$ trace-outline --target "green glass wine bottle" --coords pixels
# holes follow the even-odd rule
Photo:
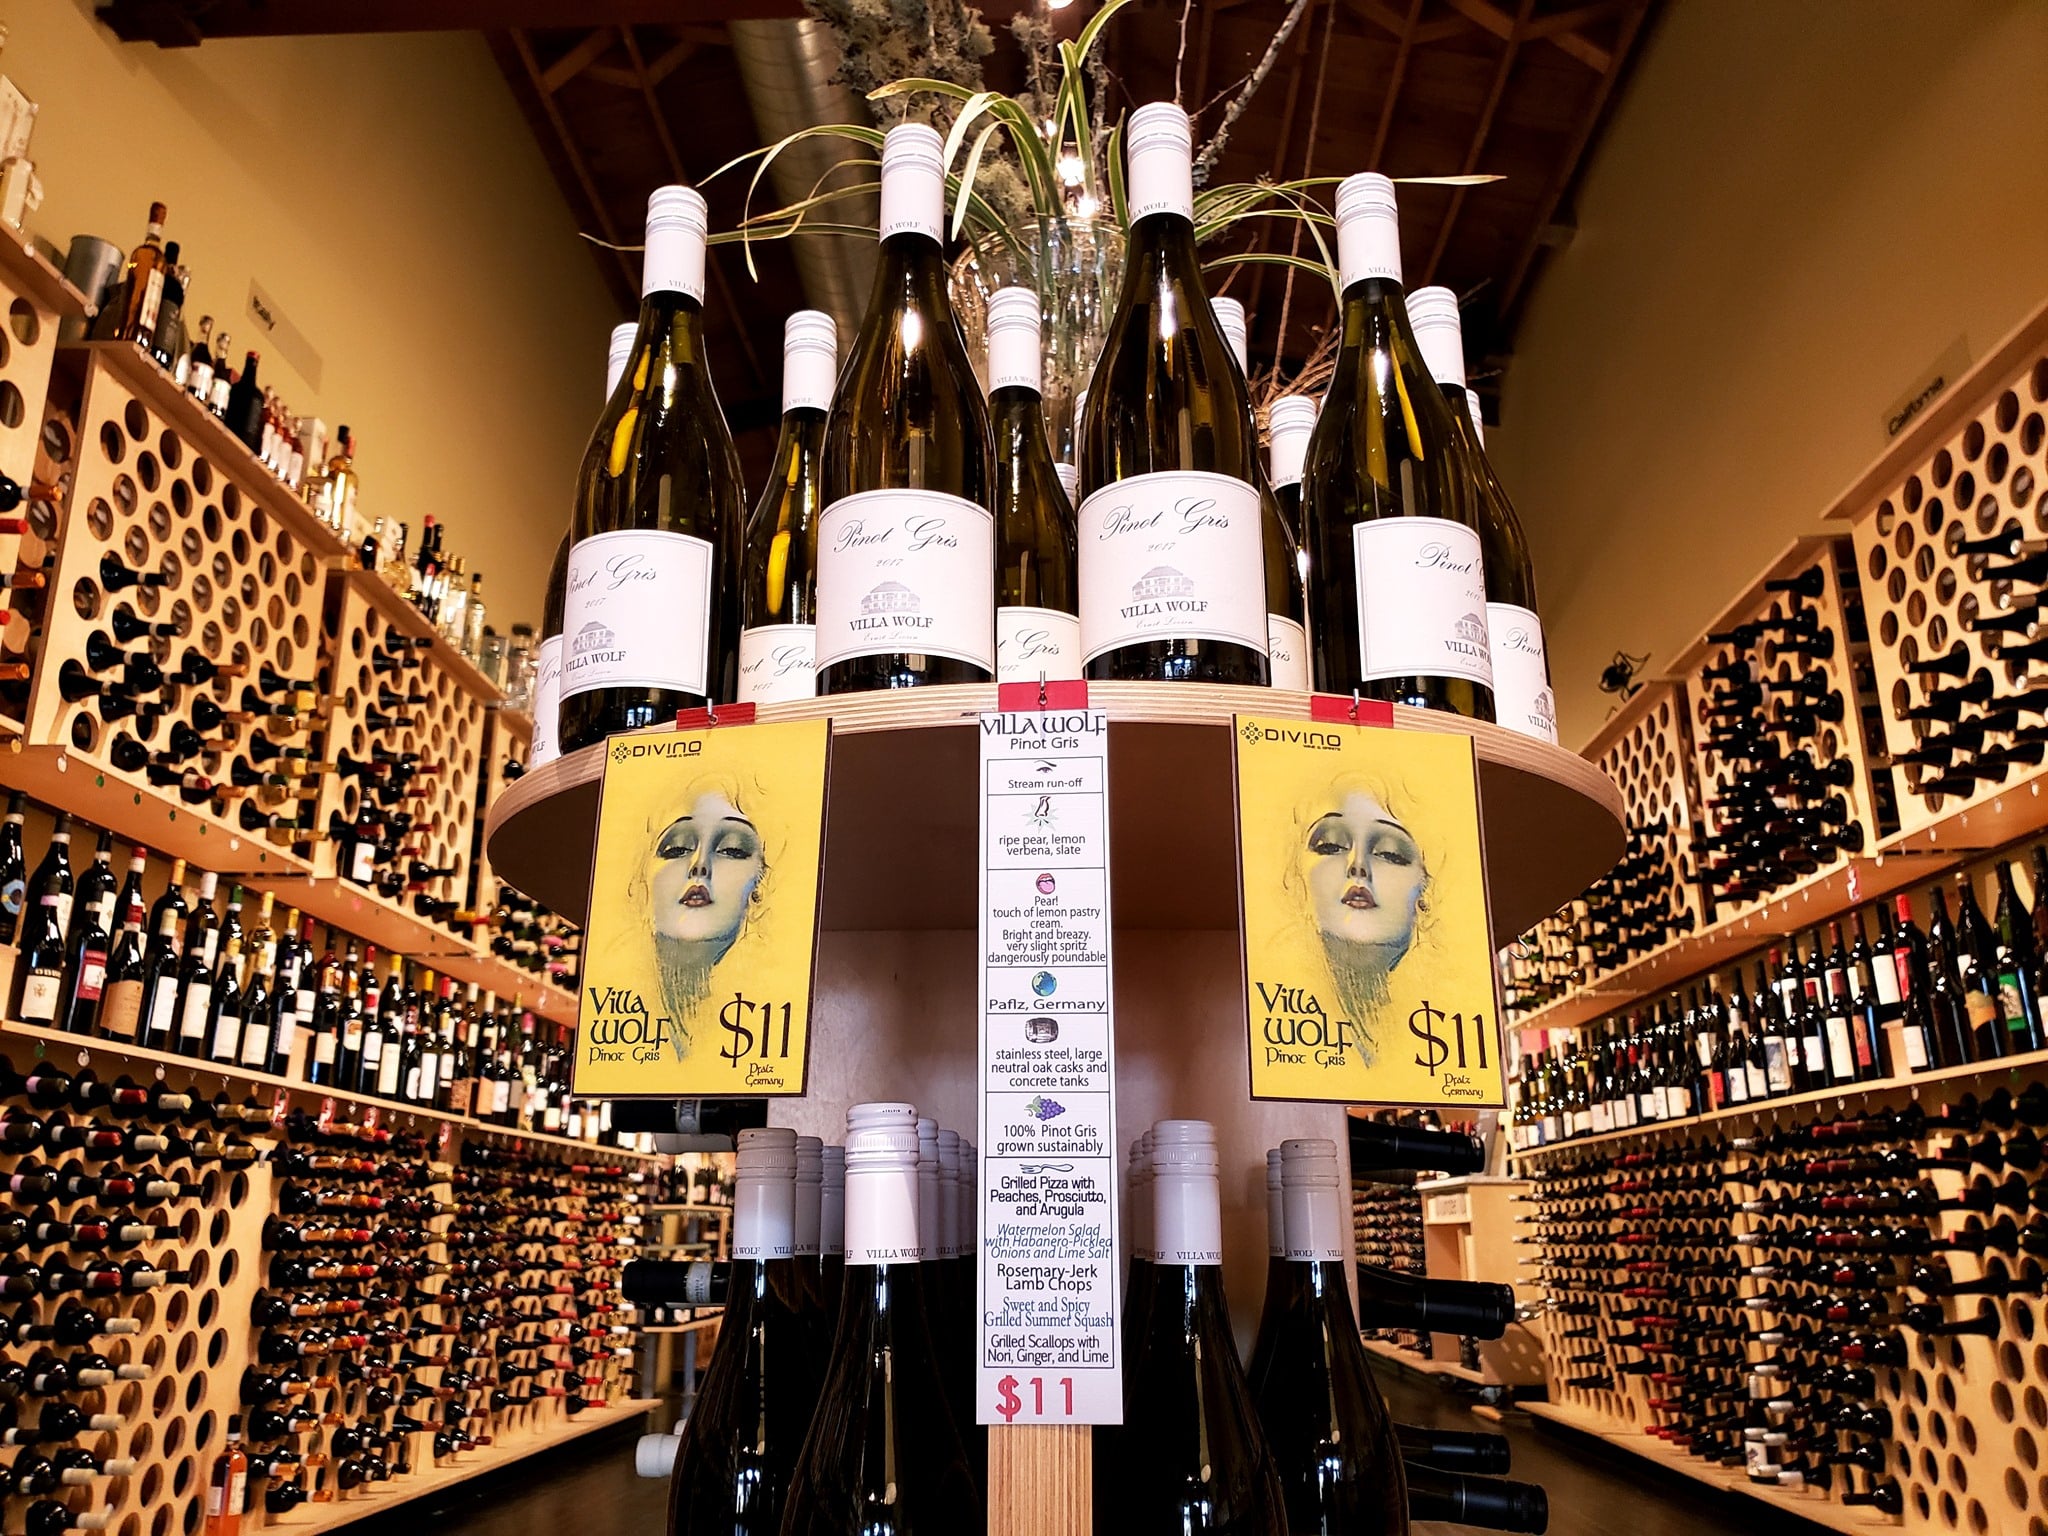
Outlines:
[[[1187,115],[1173,103],[1152,103],[1133,112],[1126,134],[1130,224],[1122,288],[1087,395],[1077,450],[1082,496],[1079,516],[1081,620],[1086,675],[1091,679],[1266,684],[1270,678],[1262,517],[1256,446],[1246,389],[1207,297],[1194,237],[1191,138]]]
[[[1303,539],[1311,574],[1310,631],[1315,685],[1326,692],[1351,693],[1492,721],[1494,712],[1482,548],[1469,478],[1462,471],[1450,409],[1424,366],[1403,303],[1397,207],[1391,181],[1367,172],[1344,180],[1335,200],[1343,297],[1341,350],[1303,470]]]
[[[649,199],[641,313],[627,368],[598,423],[581,473],[565,590],[559,717],[561,749],[574,751],[615,733],[672,721],[678,709],[733,699],[739,621],[737,594],[745,516],[739,463],[706,363],[701,322],[707,216],[704,200],[693,188],[660,187]]]
[[[992,680],[995,669],[995,537],[990,502],[994,452],[987,408],[950,301],[943,238],[945,207],[942,141],[928,125],[904,124],[888,132],[881,165],[881,250],[869,306],[841,374],[824,435],[822,511],[818,520],[816,668],[819,694]]]

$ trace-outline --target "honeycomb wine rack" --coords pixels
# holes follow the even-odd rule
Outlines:
[[[1675,1390],[1614,1367],[1646,1358],[1625,1340],[1643,1336],[1639,1318],[1621,1314],[1646,1310],[1723,1327],[1774,1328],[1785,1311],[1698,1298],[1633,1299],[1612,1276],[1634,1251],[1611,1240],[1650,1224],[1700,1264],[1723,1259],[1739,1239],[1756,1233],[1763,1218],[1737,1210],[1736,1203],[1811,1191],[1772,1180],[1731,1192],[1725,1211],[1644,1217],[1662,1200],[1708,1196],[1760,1157],[1728,1141],[1823,1121],[1909,1109],[1937,1118],[1946,1106],[1985,1103],[2002,1087],[2015,1094],[2048,1071],[2048,1051],[1991,1064],[1732,1112],[1714,1118],[1570,1141],[1521,1155],[1520,1168],[1537,1179],[1531,1220],[1594,1224],[1569,1256],[1540,1245],[1524,1248],[1578,1268],[1549,1271],[1551,1309],[1542,1318],[1550,1400],[1530,1411],[1606,1437],[1701,1479],[1755,1495],[1844,1532],[1881,1528],[1886,1522],[1871,1510],[1841,1505],[1831,1490],[1758,1488],[1740,1466],[1714,1467],[1646,1431],[1674,1423],[1659,1394]],[[1880,1310],[1899,1299],[1934,1302],[1947,1322],[1996,1327],[1990,1335],[1935,1335],[1904,1324],[1905,1359],[1874,1366],[1875,1401],[1890,1414],[1881,1476],[1897,1480],[1904,1497],[1903,1528],[1911,1536],[2048,1536],[2048,1314],[2042,1301],[2043,1260],[2018,1252],[1937,1251],[1960,1285],[2003,1275],[2023,1282],[2012,1295],[1929,1297],[1917,1291],[1875,1290]],[[1658,1154],[1685,1184],[1667,1196],[1597,1192],[1561,1201],[1546,1193],[1546,1176],[1577,1167],[1598,1185],[1628,1174],[1612,1162],[1625,1153],[1645,1172]],[[1968,1189],[1983,1198],[2010,1171],[1978,1165],[1935,1167],[1929,1175],[1941,1200],[1954,1202]],[[1951,1210],[1926,1219],[1937,1241],[1979,1230],[2015,1212]],[[1923,1158],[1950,1138],[1929,1131],[1903,1143]],[[1752,1363],[1798,1349],[1758,1340],[1746,1346]],[[1804,1302],[1830,1295],[1829,1287],[1803,1279],[1791,1285]],[[1614,1391],[1570,1385],[1573,1377],[1612,1380]],[[1763,1294],[1757,1280],[1737,1281],[1745,1299]],[[2024,1123],[1998,1132],[2026,1142]],[[1565,1335],[1591,1326],[1592,1338]]]

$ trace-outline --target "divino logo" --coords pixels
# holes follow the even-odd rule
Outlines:
[[[1263,726],[1247,721],[1241,728],[1240,733],[1247,745],[1279,744],[1302,747],[1319,751],[1342,751],[1343,742],[1336,732],[1293,727]]]
[[[660,758],[675,760],[694,758],[702,753],[704,745],[701,737],[688,734],[679,734],[656,740],[623,738],[613,740],[609,754],[613,760]]]

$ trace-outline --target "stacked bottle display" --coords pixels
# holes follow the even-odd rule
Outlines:
[[[1915,916],[1914,894],[1907,891],[1772,947],[1755,959],[1577,1032],[1568,1043],[1533,1053],[1516,1070],[1511,1114],[1515,1144],[1522,1149],[1751,1105],[1792,1095],[1881,1083],[2038,1052],[2044,1048],[2044,958],[2048,949],[2048,846],[2029,849],[2030,873],[2020,877],[2016,858],[1995,856],[1988,869],[1996,899],[1989,917],[1976,894],[1985,871],[1964,870],[1923,892],[1925,923]],[[2025,877],[2033,903],[2019,891]]]
[[[1390,1271],[1420,1275],[1424,1271],[1422,1201],[1412,1174],[1390,1173],[1360,1173],[1354,1169],[1352,1189],[1355,1243],[1359,1262],[1376,1264]],[[1367,1330],[1367,1335],[1427,1355],[1429,1346],[1427,1336],[1391,1331]],[[1269,1171],[1269,1191],[1278,1169]]]
[[[481,572],[469,572],[464,556],[443,549],[444,529],[427,514],[415,552],[407,554],[408,525],[396,519],[370,518],[357,506],[361,483],[355,460],[361,438],[343,424],[330,440],[323,420],[294,413],[276,392],[259,381],[260,353],[248,348],[236,368],[232,338],[206,314],[191,322],[185,305],[191,273],[177,241],[165,242],[166,207],[152,203],[144,237],[110,278],[105,293],[86,297],[98,303],[91,339],[132,343],[170,375],[174,385],[222,422],[287,490],[299,497],[342,543],[355,550],[364,569],[374,570],[433,621],[442,637],[491,676]]]
[[[984,398],[947,293],[943,146],[923,124],[893,129],[882,148],[881,256],[869,309],[841,362],[830,319],[802,311],[786,328],[784,424],[771,475],[750,516],[701,346],[706,206],[690,188],[660,188],[649,201],[642,307],[577,479],[574,515],[549,588],[536,686],[536,761],[705,705],[948,683],[1092,678],[1313,687],[1453,711],[1554,742],[1554,716],[1526,541],[1484,448],[1464,369],[1455,298],[1443,289],[1403,291],[1393,183],[1377,175],[1352,176],[1337,191],[1344,344],[1321,409],[1308,397],[1273,402],[1271,459],[1262,458],[1232,303],[1210,304],[1195,251],[1189,125],[1179,107],[1156,103],[1134,113],[1126,140],[1131,216],[1122,289],[1077,428],[1073,465],[1053,462],[1041,411],[1040,310],[1032,291],[997,292],[988,303],[989,393]]]
[[[636,1175],[614,1167],[563,1164],[465,1140],[457,1166],[438,1163],[424,1138],[363,1123],[324,1125],[294,1111],[270,1156],[273,1211],[263,1228],[263,1278],[252,1305],[253,1335],[238,1427],[249,1459],[242,1509],[281,1515],[305,1500],[341,1499],[630,1395],[632,1331],[617,1290],[618,1275],[638,1239]]]
[[[97,833],[90,858],[73,849],[79,829],[61,812],[33,867],[24,849],[26,802],[17,794],[0,824],[0,961],[12,962],[7,1017],[121,1047],[139,1047],[234,1071],[381,1099],[410,1109],[611,1145],[630,1144],[610,1126],[608,1106],[570,1095],[572,1034],[479,988],[370,946],[258,894],[175,860],[160,887],[145,848],[118,849],[110,834]]]
[[[851,1110],[843,1149],[773,1127],[739,1133],[731,1262],[637,1263],[626,1274],[626,1293],[642,1304],[724,1303],[724,1338],[677,1443],[657,1436],[643,1449],[643,1470],[671,1474],[670,1530],[843,1535],[878,1528],[983,1531],[986,1448],[972,1397],[973,1157],[907,1104],[862,1104]],[[1132,1145],[1128,1194],[1132,1256],[1122,1315],[1124,1423],[1096,1429],[1095,1527],[1129,1533],[1406,1532],[1411,1517],[1540,1532],[1548,1516],[1540,1488],[1475,1476],[1508,1470],[1505,1440],[1394,1424],[1373,1381],[1350,1298],[1337,1147],[1327,1140],[1292,1140],[1270,1154],[1269,1216],[1276,1236],[1256,1345],[1248,1366],[1240,1362],[1222,1287],[1219,1164],[1214,1128],[1199,1121],[1161,1121]],[[1514,1309],[1506,1286],[1434,1281],[1363,1263],[1355,1276],[1367,1324],[1499,1337]],[[1470,1136],[1376,1126],[1366,1136],[1382,1162],[1411,1156],[1462,1167],[1475,1152]],[[837,1169],[843,1166],[844,1256],[831,1253]]]
[[[8,1499],[9,1528],[49,1536],[69,1530],[138,1530],[156,1500],[177,1458],[214,1452],[226,1428],[204,1362],[195,1349],[234,1274],[220,1252],[248,1192],[244,1172],[258,1155],[243,1108],[121,1074],[105,1079],[89,1068],[69,1073],[42,1059],[25,1066],[0,1056],[0,1444],[11,1448],[0,1463],[0,1495]],[[181,1485],[174,1492],[194,1527],[203,1513],[204,1489]],[[182,1350],[167,1346],[191,1328]]]
[[[1983,1392],[1966,1386],[1980,1366],[2003,1378],[1990,1406],[2033,1379],[2022,1355],[2002,1344],[2032,1331],[2024,1299],[2040,1293],[2048,1233],[2039,1128],[2048,1124],[2048,1093],[2037,1083],[1976,1098],[1967,1091],[1931,1108],[1903,1097],[1751,1123],[1745,1134],[1663,1133],[1542,1158],[1524,1236],[1549,1296],[1551,1368],[1562,1398],[1636,1425],[1693,1456],[1745,1473],[1754,1484],[1823,1491],[1833,1500],[1898,1515],[1911,1499],[1922,1522],[1938,1502],[1952,1520],[1969,1478],[1918,1450],[1950,1432],[1927,1416],[1958,1410],[1967,1423]],[[1980,1488],[1976,1508],[2001,1509],[1995,1488]]]

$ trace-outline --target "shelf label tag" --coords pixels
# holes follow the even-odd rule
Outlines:
[[[1241,935],[1253,1099],[1498,1108],[1505,1102],[1496,971],[1486,891],[1476,758],[1471,738],[1462,734],[1349,727],[1239,715],[1233,739]]]
[[[977,1423],[1122,1423],[1122,1363],[1117,1324],[1120,1264],[1117,1132],[1115,1125],[1106,715],[1098,709],[1006,709],[981,715],[979,883],[980,1054]]]
[[[804,1093],[816,953],[831,724],[823,719],[727,729],[657,730],[613,736],[607,741],[594,853],[572,1085],[576,1095],[603,1098],[784,1096]]]

